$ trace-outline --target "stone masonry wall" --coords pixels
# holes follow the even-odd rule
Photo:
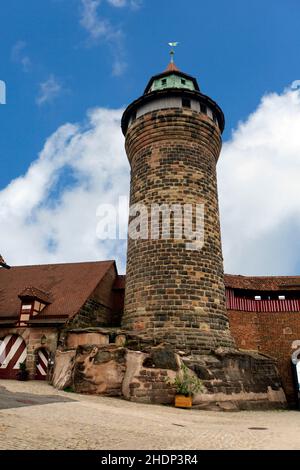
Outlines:
[[[187,251],[184,240],[165,239],[149,240],[128,240],[125,306],[122,326],[128,330],[138,332],[142,336],[159,341],[166,340],[177,348],[193,354],[205,353],[215,349],[219,346],[232,347],[234,343],[229,330],[228,320],[225,308],[225,294],[219,220],[216,171],[216,164],[221,146],[221,139],[219,129],[215,123],[205,115],[188,109],[167,109],[146,114],[135,121],[126,132],[126,148],[131,167],[131,179],[130,204],[142,203],[150,207],[152,203],[179,204],[205,204],[205,234],[204,247],[200,250]]]
[[[105,326],[109,324],[110,318],[112,314],[111,308],[107,306],[100,303],[93,299],[88,299],[75,317],[70,321],[66,323],[66,328],[81,328],[90,327]]]
[[[117,276],[114,266],[113,265],[98,285],[85,303],[75,317],[66,323],[65,328],[67,329],[76,328],[97,327],[114,326],[118,324],[119,320],[120,312],[116,310],[116,304],[114,296],[113,286]]]

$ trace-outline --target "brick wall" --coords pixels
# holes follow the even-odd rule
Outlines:
[[[228,314],[230,325],[231,332],[236,342],[237,347],[241,349],[254,350],[259,350],[260,340],[259,324],[256,312],[246,312],[229,310]]]
[[[268,354],[277,360],[277,364],[286,394],[289,402],[294,402],[294,390],[291,367],[292,344],[294,340],[300,340],[300,312],[264,312],[260,313],[235,311],[228,311],[231,331],[236,341],[238,347],[242,349],[255,349],[262,353]]]

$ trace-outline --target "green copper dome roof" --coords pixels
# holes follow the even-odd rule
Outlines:
[[[195,78],[180,71],[172,61],[164,72],[158,75],[153,76],[150,80],[145,90],[144,95],[151,92],[164,90],[169,89],[181,89],[193,91],[200,91],[197,81]]]
[[[144,92],[144,94],[129,104],[123,114],[121,125],[123,134],[126,135],[129,126],[142,115],[153,110],[160,109],[162,104],[161,100],[173,98],[177,99],[177,103],[181,103],[185,99],[193,104],[192,110],[202,112],[206,114],[210,113],[209,117],[218,124],[221,133],[223,132],[225,123],[224,115],[221,109],[216,102],[212,100],[209,96],[205,95],[200,91],[197,80],[193,77],[179,70],[171,59],[166,71],[152,77],[149,82]],[[152,105],[159,101],[160,101],[158,108]],[[174,105],[174,101],[170,100],[167,103]]]

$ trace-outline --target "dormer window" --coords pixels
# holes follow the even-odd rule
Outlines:
[[[186,80],[185,79],[181,79],[181,84],[184,85],[186,84]]]
[[[28,322],[38,316],[51,302],[49,294],[38,289],[33,287],[26,287],[19,295],[21,303],[19,326],[26,326]]]
[[[35,300],[33,305],[33,309],[32,314],[34,316],[38,315],[46,306],[46,304],[37,300]]]
[[[161,83],[163,86],[167,84],[167,79],[163,79],[162,78]]]

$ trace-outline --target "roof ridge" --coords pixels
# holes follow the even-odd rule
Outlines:
[[[111,264],[115,262],[115,260],[102,260],[97,261],[82,261],[76,262],[56,263],[48,263],[40,264],[20,265],[16,265],[11,267],[15,269],[18,268],[28,268],[33,267],[52,266],[62,266],[71,265],[90,264],[98,264],[102,263],[102,264],[106,263],[110,263]]]
[[[286,279],[291,278],[300,278],[300,275],[264,275],[266,276],[260,275],[248,275],[232,274],[224,273],[224,276],[240,277],[244,278],[259,279],[266,279],[275,278],[273,279],[284,278]]]

